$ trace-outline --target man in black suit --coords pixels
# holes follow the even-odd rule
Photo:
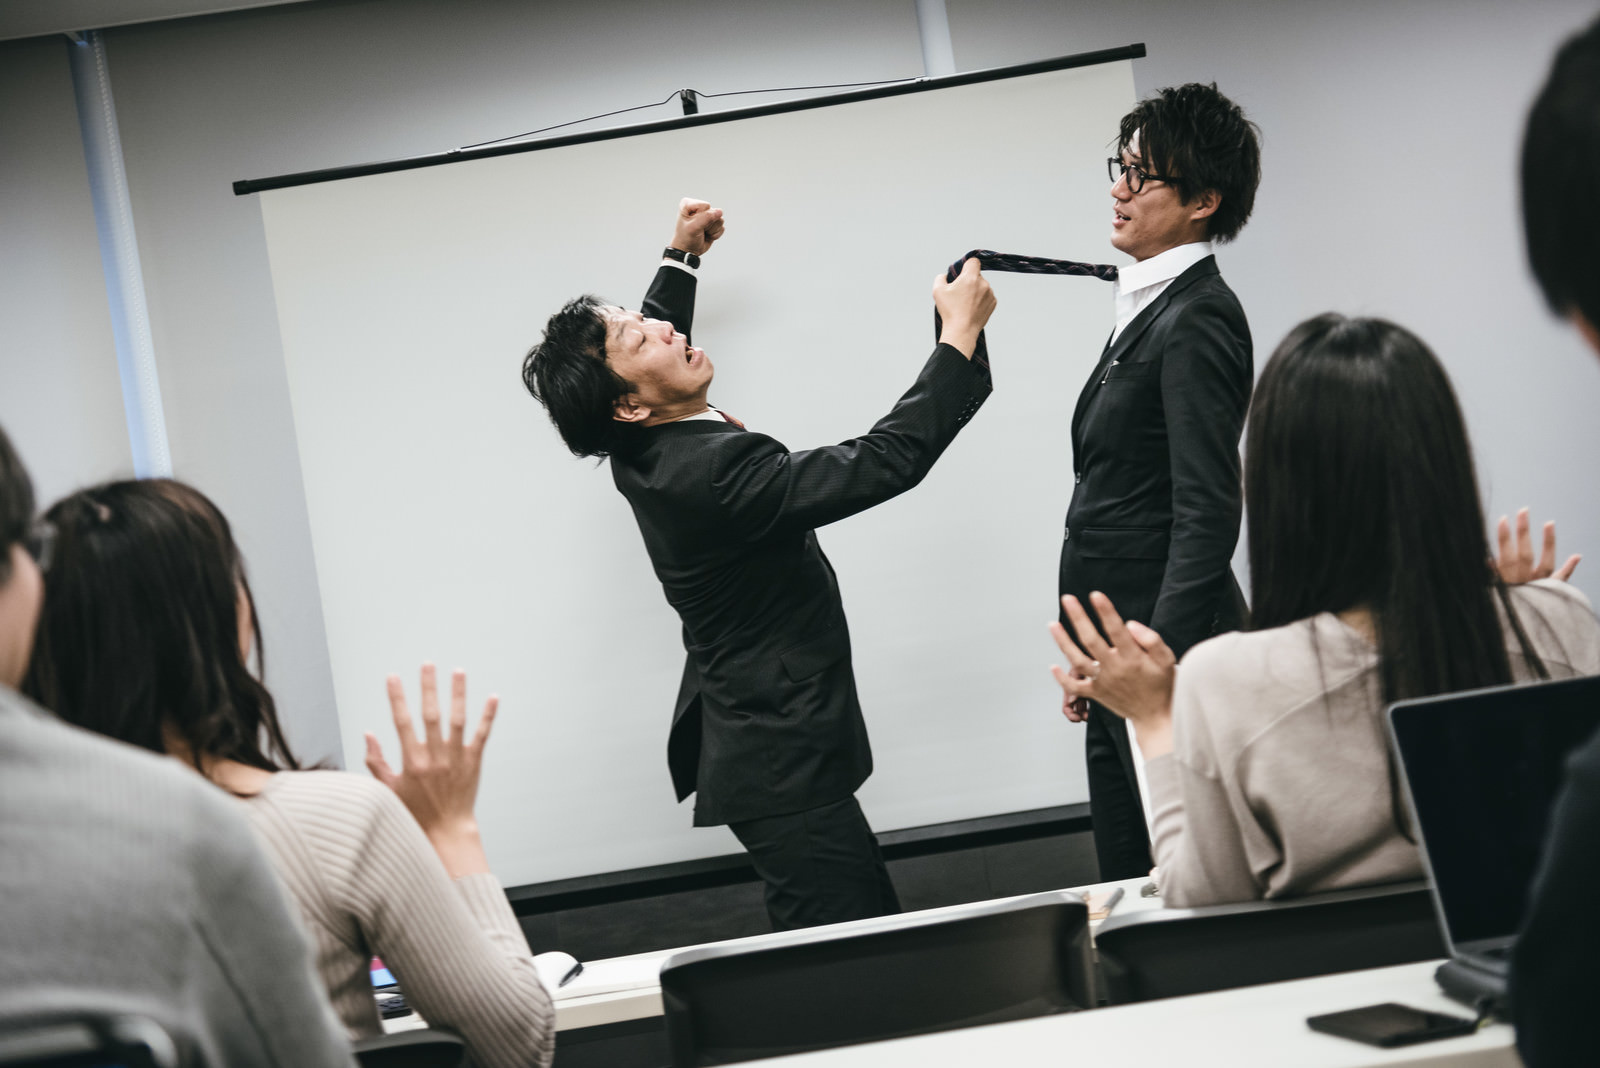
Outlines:
[[[1257,132],[1238,107],[1211,86],[1192,84],[1166,89],[1139,104],[1120,123],[1119,158],[1108,161],[1113,201],[1112,245],[1138,262],[1120,270],[1116,294],[1117,326],[1076,405],[1071,428],[1075,479],[1060,559],[1059,592],[1086,601],[1088,592],[1100,590],[1128,617],[1155,628],[1179,656],[1197,641],[1242,625],[1245,605],[1230,566],[1243,509],[1238,445],[1253,383],[1251,336],[1240,304],[1219,274],[1211,245],[1234,238],[1250,214],[1260,173]],[[1072,721],[1088,721],[1085,744],[1092,820],[1102,880],[1141,876],[1151,869],[1148,833],[1126,726],[1116,715],[1092,702],[1068,702],[1063,711]]]
[[[862,511],[916,486],[992,389],[987,364],[971,358],[996,300],[973,260],[953,284],[937,279],[933,297],[944,324],[939,343],[908,392],[866,435],[836,445],[796,453],[707,404],[712,361],[690,341],[698,259],[722,233],[721,213],[702,201],[684,200],[672,243],[638,313],[579,297],[553,316],[524,364],[524,378],[575,455],[610,457],[615,485],[629,501],[667,599],[680,614],[687,657],[668,742],[668,760],[678,799],[697,793],[694,821],[697,826],[729,825],[765,882],[769,917],[780,930],[898,912],[899,904],[872,832],[853,795],[873,766],[853,675],[849,635],[836,579],[814,529]]]
[[[1595,908],[1595,889],[1600,883],[1600,739],[1597,735],[1570,757],[1564,786],[1555,803],[1541,862],[1512,959],[1510,991],[1519,1055],[1527,1068],[1593,1063],[1597,1046],[1592,1019],[1595,968],[1600,960],[1600,911]],[[1588,344],[1600,354],[1600,220],[1600,184],[1600,21],[1596,21],[1563,45],[1530,114],[1521,153],[1523,220],[1532,269],[1552,310],[1571,321]],[[1554,563],[1553,545],[1547,541],[1543,573]]]

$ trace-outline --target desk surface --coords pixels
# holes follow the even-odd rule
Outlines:
[[[1052,1016],[840,1048],[761,1061],[773,1068],[932,1068],[994,1064],[1009,1066],[1125,1063],[1181,1065],[1185,1068],[1360,1068],[1377,1065],[1404,1065],[1412,1068],[1520,1068],[1509,1024],[1490,1024],[1472,1035],[1393,1049],[1380,1049],[1311,1031],[1303,1021],[1309,1016],[1390,1001],[1461,1016],[1466,1010],[1443,995],[1433,981],[1434,961]]]
[[[589,962],[572,992],[558,995],[555,1001],[558,1031],[662,1015],[659,981],[660,965],[671,955],[691,946]],[[1159,897],[1143,898],[1138,891],[1149,880],[1144,877],[1069,889],[1087,894],[1119,886],[1125,893],[1112,911],[1111,916],[1161,907]],[[996,903],[991,900],[904,914],[908,916],[953,916]],[[767,934],[713,943],[709,945],[759,947],[782,936]],[[882,918],[841,923],[813,930],[850,931],[884,924]],[[624,987],[591,994],[583,993],[584,986]],[[1098,926],[1098,921],[1091,921],[1091,931]]]

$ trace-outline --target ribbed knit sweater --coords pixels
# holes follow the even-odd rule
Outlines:
[[[452,880],[414,818],[390,788],[362,775],[337,771],[278,772],[260,794],[243,799],[250,819],[301,913],[315,946],[317,967],[336,1011],[352,1037],[374,1036],[382,1031],[370,981],[369,959],[378,955],[394,973],[408,1002],[430,1025],[456,1032],[468,1043],[473,1063],[484,1068],[519,1068],[549,1065],[554,1048],[553,1007],[534,966],[524,935],[495,876],[484,873]]]

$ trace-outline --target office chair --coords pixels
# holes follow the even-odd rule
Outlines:
[[[1107,919],[1095,934],[1102,989],[1112,1005],[1435,959],[1446,955],[1426,881],[1414,881],[1287,899],[1132,913]]]
[[[660,979],[668,1044],[675,1068],[728,1063],[1092,1007],[1096,1003],[1085,905],[1076,893],[1054,892],[965,910],[956,915],[892,916],[841,932],[827,927],[793,932],[779,942],[753,947],[706,947],[673,954],[662,966]]]
[[[30,1014],[0,1021],[0,1068],[179,1068],[178,1048],[170,1033],[148,1017],[121,1013],[80,1011],[71,1013]]]
[[[362,1068],[456,1068],[463,1062],[466,1052],[464,1040],[450,1032],[430,1028],[405,1031],[355,1041],[351,1046]]]

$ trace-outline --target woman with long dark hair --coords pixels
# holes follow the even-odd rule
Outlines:
[[[426,739],[417,740],[400,682],[391,676],[388,687],[403,754],[403,769],[395,774],[369,734],[367,764],[379,781],[341,771],[303,770],[287,744],[270,694],[248,664],[263,657],[253,598],[227,521],[211,501],[195,489],[169,479],[107,484],[68,496],[46,514],[56,533],[56,559],[48,582],[26,691],[69,722],[187,763],[240,800],[316,943],[317,966],[332,1002],[352,1038],[381,1033],[369,975],[369,958],[380,955],[401,981],[408,1001],[429,1023],[461,1033],[476,1064],[508,1067],[548,1064],[553,1050],[553,1013],[519,925],[486,861],[473,813],[481,756],[497,703],[491,698],[470,741],[466,734],[465,676],[455,673],[445,729],[431,665],[424,666],[421,715]]]
[[[1420,338],[1393,323],[1327,314],[1300,324],[1279,345],[1257,385],[1246,436],[1245,493],[1253,606],[1248,630],[1195,645],[1176,671],[1172,653],[1153,629],[1121,619],[1103,594],[1090,595],[1104,638],[1075,598],[1063,605],[1084,649],[1051,627],[1072,669],[1052,669],[1067,695],[1093,697],[1130,721],[1148,764],[1159,882],[1168,905],[1183,906],[1289,895],[1421,877],[1421,862],[1405,816],[1382,722],[1384,705],[1406,698],[1600,671],[1600,626],[1584,596],[1562,580],[1546,579],[1508,587],[1492,565],[1466,426],[1445,371]]]

